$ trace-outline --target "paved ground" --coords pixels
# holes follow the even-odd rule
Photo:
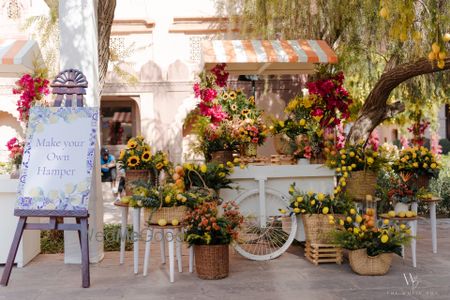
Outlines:
[[[106,253],[104,261],[91,267],[91,289],[81,289],[80,267],[76,265],[63,265],[63,255],[40,255],[24,269],[14,269],[9,287],[0,287],[0,300],[22,300],[81,299],[85,300],[92,299],[223,299],[359,299],[450,299],[450,220],[439,220],[439,253],[433,255],[431,251],[430,228],[427,221],[421,221],[419,225],[418,256],[418,269],[412,269],[408,250],[406,260],[395,257],[390,271],[386,276],[376,277],[366,277],[355,275],[350,269],[348,263],[340,266],[329,264],[316,267],[304,259],[302,247],[293,245],[281,258],[266,262],[256,262],[247,260],[235,254],[232,255],[230,277],[216,281],[204,281],[187,272],[187,256],[183,256],[184,272],[175,276],[175,283],[169,284],[167,266],[160,264],[159,254],[155,253],[151,262],[150,271],[147,277],[133,274],[132,261],[132,252],[127,252],[125,265],[118,265],[118,252]],[[404,276],[411,274],[416,277],[419,285],[414,289],[407,285]],[[156,251],[160,247],[152,247]]]

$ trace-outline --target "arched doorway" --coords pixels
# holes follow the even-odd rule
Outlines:
[[[7,112],[1,111],[0,112],[0,162],[4,162],[8,161],[8,157],[9,153],[7,149],[6,144],[11,138],[15,137],[19,137],[23,138],[23,131],[21,126],[18,120],[11,114]]]

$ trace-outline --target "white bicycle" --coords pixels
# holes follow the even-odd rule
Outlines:
[[[260,188],[250,190],[240,195],[236,200],[241,212],[244,216],[244,222],[242,228],[239,233],[239,237],[235,245],[236,251],[246,258],[253,260],[261,261],[273,259],[278,257],[286,251],[293,241],[297,230],[297,220],[295,214],[288,216],[282,215],[278,209],[289,206],[289,197],[280,192],[268,187],[264,187],[264,183],[260,183]]]

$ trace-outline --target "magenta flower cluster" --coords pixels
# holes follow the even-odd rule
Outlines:
[[[41,100],[44,96],[49,94],[49,81],[46,79],[38,76],[34,77],[29,74],[24,74],[16,83],[17,87],[13,89],[13,94],[20,94],[20,98],[17,102],[17,109],[19,112],[19,117],[20,121],[25,122],[28,120],[29,115],[29,111],[32,105],[37,101]]]

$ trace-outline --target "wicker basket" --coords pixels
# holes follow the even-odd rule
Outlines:
[[[359,249],[357,250],[349,251],[349,259],[352,270],[356,273],[360,275],[370,275],[368,276],[385,275],[389,271],[392,261],[392,257],[393,253],[383,253],[373,257],[367,255],[367,249]]]
[[[211,162],[215,162],[225,164],[228,162],[233,162],[233,151],[229,150],[225,150],[221,151],[216,151],[211,153]]]
[[[256,157],[257,155],[257,144],[253,143],[247,143],[241,145],[241,156],[244,157]]]
[[[149,224],[158,224],[158,220],[165,219],[170,225],[173,219],[177,219],[180,223],[184,218],[187,212],[188,208],[185,206],[175,206],[171,207],[162,207],[154,210],[147,208],[144,209],[144,220],[148,221]]]
[[[221,279],[227,277],[229,273],[229,245],[194,245],[194,250],[196,270],[197,276],[202,279],[214,280],[215,279]]]
[[[313,244],[332,244],[332,237],[331,235],[332,231],[336,229],[338,225],[330,224],[329,219],[329,215],[319,214],[303,214],[302,219],[304,227],[306,241],[308,241]],[[341,218],[341,215],[335,215],[335,218]]]
[[[359,199],[365,200],[367,194],[373,196],[375,193],[377,181],[377,174],[373,172],[369,171],[355,171],[351,173],[351,177],[347,181],[347,186],[346,190],[349,196],[354,199]]]
[[[273,139],[274,147],[277,153],[281,155],[291,155],[295,152],[296,147],[295,143],[285,134],[278,134],[273,137]]]
[[[410,180],[417,189],[426,188],[428,188],[430,179],[430,176],[428,175],[420,175],[417,177],[413,176]]]
[[[127,196],[131,196],[133,193],[132,191],[134,187],[133,182],[135,181],[142,180],[146,181],[149,179],[150,175],[150,171],[148,170],[126,170],[126,180],[125,191]]]

